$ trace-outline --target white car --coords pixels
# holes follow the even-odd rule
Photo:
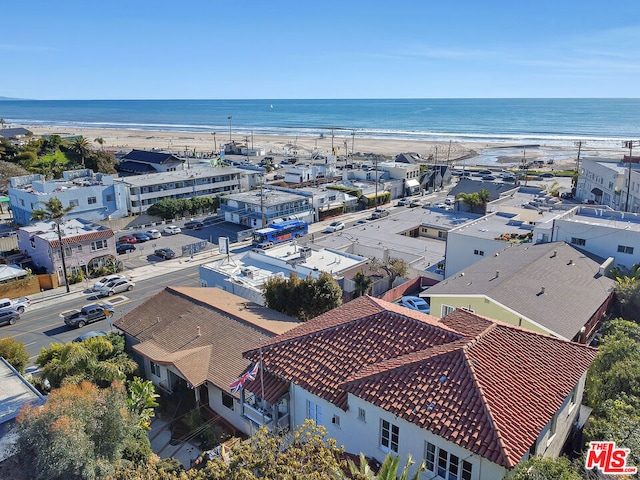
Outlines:
[[[401,301],[402,306],[428,314],[430,313],[430,305],[426,301],[419,297],[413,296],[403,296]]]
[[[144,233],[152,239],[157,239],[161,238],[161,234],[158,230],[154,229],[152,229],[147,231]]]
[[[164,233],[171,235],[177,234],[181,233],[181,229],[178,227],[174,225],[167,225],[163,230]]]
[[[115,280],[104,285],[99,291],[100,295],[105,296],[111,296],[117,293],[119,293],[132,290],[135,285],[136,284],[127,278],[122,278],[124,279]]]
[[[97,282],[94,284],[92,290],[97,292],[99,291],[106,285],[113,281],[127,278],[129,278],[122,275],[117,274],[113,274],[102,278]]]
[[[345,228],[345,226],[343,222],[334,222],[327,226],[326,231],[327,232],[332,233],[341,230]]]

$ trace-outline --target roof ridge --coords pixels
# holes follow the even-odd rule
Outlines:
[[[431,359],[435,357],[448,354],[461,349],[465,346],[466,339],[463,337],[450,342],[425,348],[420,350],[384,360],[371,364],[364,365],[360,370],[344,380],[338,387],[342,388],[347,384],[388,372],[394,370],[408,368],[414,365]]]
[[[500,448],[501,456],[503,457],[502,462],[497,462],[500,464],[507,465],[508,468],[512,468],[517,462],[512,462],[508,453],[509,451],[499,428],[495,420],[487,398],[483,388],[473,367],[474,361],[468,354],[469,349],[473,346],[490,331],[495,328],[495,324],[486,329],[482,332],[474,337],[473,341],[464,346],[462,350],[465,360],[465,361],[477,390],[488,420],[490,423],[494,432]]]

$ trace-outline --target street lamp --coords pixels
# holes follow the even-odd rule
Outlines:
[[[216,132],[213,132],[212,135],[213,135],[214,143],[214,155],[217,151],[216,134]]]
[[[231,132],[231,128],[232,116],[230,116],[232,115],[228,116],[229,124],[229,142],[233,141],[232,140]]]
[[[632,159],[633,159],[632,154],[633,146],[640,146],[640,141],[635,141],[629,140],[631,141],[624,141],[622,145],[626,148],[629,148],[628,176],[627,183],[627,190],[625,204],[625,212],[629,212],[629,201],[631,185],[631,181]]]

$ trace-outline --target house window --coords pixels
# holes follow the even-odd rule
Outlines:
[[[381,439],[380,444],[382,449],[387,452],[391,452],[398,453],[399,433],[399,427],[385,420],[381,420]]]
[[[462,464],[461,480],[471,480],[472,476],[472,464],[469,462],[463,459]]]
[[[358,412],[358,419],[363,422],[366,422],[366,410],[363,408],[359,407]]]
[[[72,251],[71,247],[64,247],[64,254],[66,257],[70,257],[72,255]]]
[[[483,256],[484,256],[484,251],[476,249],[474,251],[474,255]]]
[[[586,240],[581,238],[572,237],[571,240],[571,244],[575,245],[582,246],[586,245]]]
[[[322,425],[322,407],[314,402],[307,400],[307,418],[312,420],[318,425]]]
[[[20,204],[21,206],[25,206],[25,202],[24,199],[20,199]]]
[[[570,394],[569,407],[568,413],[569,412],[570,413],[573,409],[577,403],[577,384],[572,390]]]
[[[425,448],[424,457],[426,468],[427,470],[432,472],[435,471],[435,455],[436,449],[435,445],[429,442],[425,442]]]
[[[231,395],[223,391],[222,394],[222,404],[229,409],[233,411],[234,409],[234,397]]]
[[[91,251],[95,251],[108,248],[107,247],[107,241],[105,240],[98,240],[96,241],[91,243]]]
[[[106,200],[107,202],[111,202],[114,201],[115,197],[114,194],[107,194],[106,196]]]
[[[78,245],[77,248],[77,252],[80,253],[82,252],[82,245]]]
[[[443,231],[438,231],[438,238],[447,240],[446,239],[447,237],[447,232]]]
[[[558,415],[557,414],[557,413],[552,417],[549,431],[548,444],[551,442],[554,437],[556,432]]]
[[[621,245],[618,245],[617,250],[619,253],[632,254],[633,254],[634,250],[634,247]]]
[[[75,207],[79,206],[79,200],[77,199],[71,199],[69,202],[69,206],[71,206]]]
[[[332,424],[338,426],[336,427],[340,427],[340,416],[336,415],[333,415],[332,418],[331,422]]]
[[[89,205],[98,203],[96,197],[88,197],[87,200]]]
[[[150,369],[152,374],[158,377],[160,377],[161,376],[160,367],[159,365],[152,361],[150,361]]]
[[[31,237],[30,240],[31,247],[34,249],[36,248],[35,241],[35,237]]]
[[[456,309],[452,306],[446,305],[443,304],[441,308],[441,317],[444,317],[455,310]]]

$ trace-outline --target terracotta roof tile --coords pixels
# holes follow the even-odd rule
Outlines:
[[[517,464],[570,393],[595,356],[594,349],[493,321],[459,309],[438,323],[432,317],[365,296],[318,317],[268,342],[261,349],[265,370],[291,382],[345,410],[350,393],[507,468]],[[254,361],[258,361],[259,351],[253,348],[244,355]]]

